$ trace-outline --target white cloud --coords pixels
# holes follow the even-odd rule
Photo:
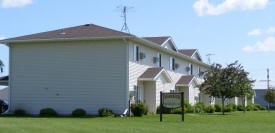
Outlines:
[[[34,0],[2,0],[1,6],[4,8],[8,8],[21,7],[31,4],[33,1]]]
[[[0,36],[0,40],[6,39],[6,37]]]
[[[275,33],[275,27],[270,27],[267,29],[255,29],[249,32],[248,35],[250,36],[255,35],[253,36],[257,35],[266,34],[271,34]]]
[[[262,30],[260,29],[255,29],[253,30],[247,34],[251,36],[254,35],[258,35],[262,34]]]
[[[194,3],[193,7],[198,15],[200,16],[209,15],[220,15],[224,13],[235,10],[247,10],[264,9],[267,4],[269,0],[226,0],[222,3],[216,6],[208,2],[208,0],[199,0]]]
[[[270,37],[265,40],[261,42],[261,41],[258,42],[254,45],[249,45],[245,46],[242,50],[246,52],[275,52],[275,39],[274,37]]]

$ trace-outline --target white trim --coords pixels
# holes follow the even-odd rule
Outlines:
[[[11,96],[12,82],[11,83],[12,77],[12,71],[11,73],[12,69],[11,56],[12,55],[11,48],[12,50],[11,46],[7,46],[9,47],[9,76],[8,74],[9,78],[9,79],[8,83],[9,81],[8,85],[9,83],[8,88],[8,98],[9,104],[8,102],[9,106],[7,112],[10,113],[11,103]]]
[[[126,40],[124,39],[123,39],[125,43],[126,41],[126,85],[125,83],[126,87],[125,85],[126,93],[126,102],[125,107],[127,111],[129,107],[129,102],[128,101],[130,100],[129,93],[129,47],[130,43]]]
[[[193,56],[197,54],[199,57],[200,61],[202,61],[201,55],[199,53],[197,48],[196,51],[192,54],[191,58],[193,58]]]
[[[174,46],[175,51],[178,51],[178,49],[175,44],[171,37],[168,38],[168,39],[161,44],[161,46],[163,46],[169,41],[171,41],[173,48]]]

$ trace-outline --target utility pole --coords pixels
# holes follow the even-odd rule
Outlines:
[[[260,82],[267,82],[267,90],[271,89],[270,88],[270,80],[271,82],[269,74],[269,68],[267,68],[267,80],[260,80]],[[268,105],[268,111],[270,107],[270,106],[269,102]]]

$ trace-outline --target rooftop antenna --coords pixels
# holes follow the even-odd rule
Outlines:
[[[121,31],[123,31],[129,33],[130,33],[129,26],[128,28],[127,21],[127,14],[131,8],[132,10],[133,8],[134,7],[123,6],[119,6],[117,7],[120,11],[121,9],[122,15],[121,17],[123,18],[123,25],[121,29]]]
[[[211,62],[211,56],[214,55],[216,54],[214,54],[210,53],[206,55],[208,58],[208,63],[210,66]]]

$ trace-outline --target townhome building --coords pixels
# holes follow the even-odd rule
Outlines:
[[[215,103],[208,95],[202,94],[197,86],[203,82],[201,73],[211,67],[202,61],[201,57],[197,49],[178,49],[172,38],[168,36],[162,37],[138,37],[134,35],[91,24],[84,25],[45,32],[2,40],[0,42],[8,46],[10,51],[9,78],[9,112],[11,113],[17,109],[23,109],[29,114],[38,115],[41,108],[53,108],[60,114],[69,115],[75,108],[82,108],[86,110],[89,115],[97,115],[100,108],[110,108],[117,114],[123,114],[129,107],[129,103],[144,102],[148,107],[150,112],[155,112],[157,107],[160,103],[160,92],[184,92],[184,97],[189,103],[193,105],[198,102],[203,102],[207,105]]]

